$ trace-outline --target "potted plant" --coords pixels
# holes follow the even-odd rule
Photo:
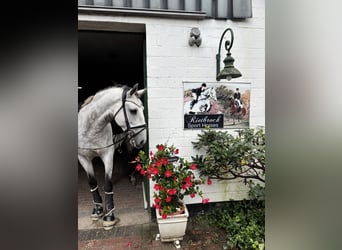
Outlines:
[[[142,149],[136,159],[136,170],[154,182],[154,196],[153,194],[154,201],[153,206],[156,210],[156,215],[160,236],[162,241],[171,241],[182,240],[185,233],[187,221],[189,214],[186,206],[183,201],[185,196],[189,196],[193,198],[197,195],[201,197],[203,205],[209,201],[209,198],[203,198],[203,194],[199,187],[204,181],[200,179],[196,179],[194,172],[192,171],[196,169],[196,164],[189,162],[178,156],[179,150],[173,145],[169,146],[166,144],[158,144],[155,152],[150,152],[148,157]],[[176,232],[178,228],[180,232]]]

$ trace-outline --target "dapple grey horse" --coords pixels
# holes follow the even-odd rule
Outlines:
[[[142,148],[147,139],[146,124],[144,116],[144,108],[140,98],[146,89],[138,90],[138,83],[132,88],[125,86],[116,86],[105,89],[98,92],[81,107],[78,114],[78,159],[87,175],[91,193],[93,197],[94,207],[91,217],[94,220],[99,220],[103,215],[103,227],[107,230],[111,229],[117,221],[114,214],[114,209],[112,176],[115,147],[117,143],[121,143],[126,140],[135,148]],[[102,198],[100,194],[92,163],[93,157],[100,157],[104,164],[105,170],[105,180],[104,184],[105,198],[105,208],[102,204]],[[120,141],[113,141],[113,138],[121,138]],[[113,129],[111,124],[115,124]]]

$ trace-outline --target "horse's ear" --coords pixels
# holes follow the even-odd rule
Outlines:
[[[139,83],[136,83],[130,91],[129,94],[132,95],[138,90],[138,87]]]
[[[146,92],[146,88],[144,89],[139,90],[136,92],[136,96],[139,98],[141,98],[144,94]]]

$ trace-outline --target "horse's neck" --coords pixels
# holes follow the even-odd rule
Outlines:
[[[208,89],[204,91],[200,94],[203,95],[207,95],[208,93]]]
[[[213,90],[209,89],[206,90],[200,94],[207,98],[213,95],[211,91]]]
[[[121,104],[121,99],[122,91],[119,89],[113,90],[108,93],[99,93],[99,95],[95,95],[91,103],[87,104],[88,108],[83,110],[84,120],[85,118],[85,123],[88,129],[102,130],[104,127],[114,119],[115,112],[120,108]]]
[[[205,98],[206,98],[210,95],[208,95],[208,91],[206,89],[205,91],[201,93],[200,97]]]

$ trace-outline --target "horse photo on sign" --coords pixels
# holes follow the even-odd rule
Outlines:
[[[236,82],[223,83],[219,82],[183,82],[184,92],[183,106],[184,108],[184,128],[189,129],[203,128],[208,126],[211,128],[236,128],[241,129],[249,127],[250,101],[250,83]]]

